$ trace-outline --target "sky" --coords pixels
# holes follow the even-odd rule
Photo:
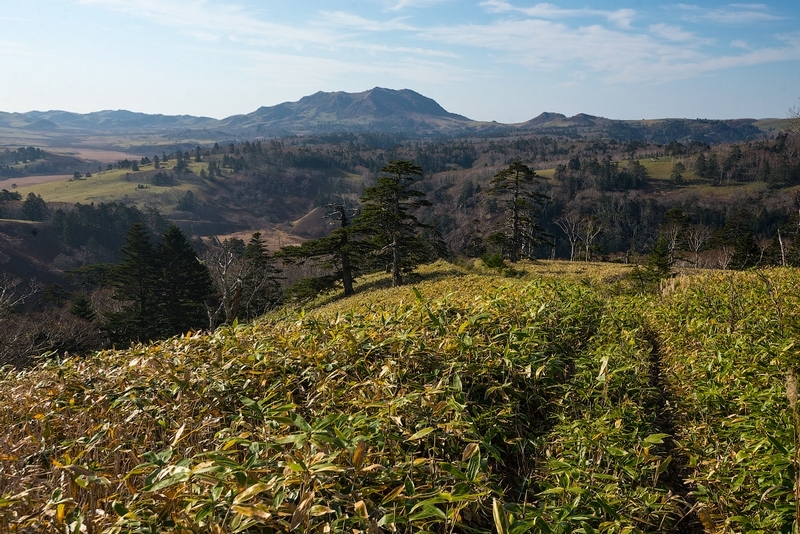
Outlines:
[[[361,92],[376,87],[414,90],[437,101],[447,110],[477,120],[511,123],[527,121],[543,112],[586,113],[616,119],[675,118],[785,118],[800,102],[800,4],[797,0],[733,3],[711,1],[676,3],[654,0],[564,1],[550,3],[516,0],[202,0],[0,0],[0,112],[63,110],[81,113],[112,109],[171,115],[183,114],[222,118],[301,98],[319,91]]]

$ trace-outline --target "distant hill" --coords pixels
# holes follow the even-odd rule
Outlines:
[[[0,113],[0,144],[13,144],[15,139],[29,139],[35,134],[39,145],[91,144],[122,146],[124,137],[137,138],[137,145],[163,143],[166,137],[170,143],[193,145],[209,140],[271,138],[296,135],[312,135],[340,132],[390,132],[414,138],[438,137],[503,136],[521,134],[555,134],[576,137],[608,137],[622,141],[639,140],[662,144],[672,141],[737,142],[773,134],[785,126],[785,120],[758,121],[753,119],[711,120],[699,119],[615,120],[581,113],[571,117],[547,111],[528,121],[515,124],[476,121],[446,110],[435,101],[409,89],[395,90],[377,87],[360,93],[318,92],[299,100],[261,108],[251,113],[231,116],[220,120],[206,117],[153,115],[122,110],[109,110],[83,114],[60,111],[33,111],[25,113]]]

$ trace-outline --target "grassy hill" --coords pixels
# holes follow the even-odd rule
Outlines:
[[[26,532],[509,532],[791,532],[795,516],[796,380],[786,373],[797,365],[797,270],[690,275],[670,280],[658,295],[635,295],[626,282],[627,266],[546,262],[522,267],[510,277],[477,268],[466,269],[442,263],[423,268],[413,286],[390,289],[381,275],[366,280],[352,299],[322,301],[309,311],[282,310],[258,321],[77,359],[47,360],[32,369],[2,371],[0,421],[7,434],[0,446],[0,530]]]

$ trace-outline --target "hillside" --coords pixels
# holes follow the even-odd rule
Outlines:
[[[673,280],[660,295],[633,295],[625,288],[625,267],[547,263],[526,266],[524,276],[513,278],[441,264],[424,268],[414,287],[383,290],[380,276],[365,284],[358,295],[303,312],[285,310],[249,323],[81,358],[53,359],[25,371],[4,369],[0,382],[6,400],[0,407],[0,422],[7,431],[0,453],[0,529],[92,531],[341,532],[791,532],[795,521],[796,412],[793,387],[794,329],[798,319],[796,288],[800,273],[788,269],[733,275],[704,274]]]

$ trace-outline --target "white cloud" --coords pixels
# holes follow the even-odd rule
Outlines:
[[[484,50],[507,63],[519,65],[529,69],[563,73],[565,79],[580,71],[592,72],[608,83],[654,82],[658,83],[703,76],[708,72],[785,60],[800,60],[800,36],[783,36],[785,47],[754,49],[743,55],[715,56],[704,50],[704,46],[711,43],[677,27],[665,25],[654,25],[650,27],[651,34],[616,30],[597,25],[573,28],[565,24],[538,19],[500,21],[482,25],[445,26],[426,30],[422,36],[454,46],[465,46]]]
[[[318,29],[268,22],[237,5],[226,3],[214,3],[204,0],[78,0],[83,5],[103,7],[138,18],[144,18],[162,26],[176,28],[189,35],[208,41],[213,35],[217,38],[225,38],[230,35],[236,35],[238,41],[261,45],[290,46],[300,46],[304,44],[327,46],[337,41],[336,35]]]
[[[403,18],[397,18],[386,21],[371,20],[354,14],[339,11],[335,12],[321,11],[322,19],[315,22],[314,26],[323,26],[333,28],[343,28],[374,32],[401,31],[413,31],[419,29],[407,24]]]
[[[388,9],[391,11],[397,11],[402,10],[407,8],[428,7],[445,3],[446,3],[452,0],[398,0]]]
[[[696,40],[695,33],[684,31],[681,27],[662,23],[650,25],[649,29],[652,34],[667,40],[677,42],[690,42]]]
[[[746,41],[742,40],[732,40],[730,44],[731,47],[743,49],[748,49],[749,47],[748,43]]]
[[[672,6],[684,12],[686,20],[697,22],[705,21],[723,25],[738,25],[783,20],[783,18],[769,13],[769,7],[763,4],[731,4],[718,8],[711,9],[692,4],[677,4]]]
[[[258,52],[251,52],[249,66],[245,70],[275,86],[304,88],[309,86],[320,87],[335,87],[344,78],[367,74],[372,80],[391,78],[409,83],[434,83],[439,84],[468,82],[478,76],[478,72],[435,61],[424,61],[404,59],[394,62],[385,62],[378,59],[371,61],[345,61],[337,59],[314,57],[309,56]],[[286,71],[303,72],[303,77],[285,77]]]
[[[635,11],[631,9],[621,9],[612,11],[591,9],[564,9],[550,3],[540,3],[530,7],[517,7],[504,0],[485,0],[480,4],[492,13],[515,12],[524,14],[529,17],[549,20],[580,17],[595,17],[604,18],[620,27],[626,28],[630,27],[636,15]]]

